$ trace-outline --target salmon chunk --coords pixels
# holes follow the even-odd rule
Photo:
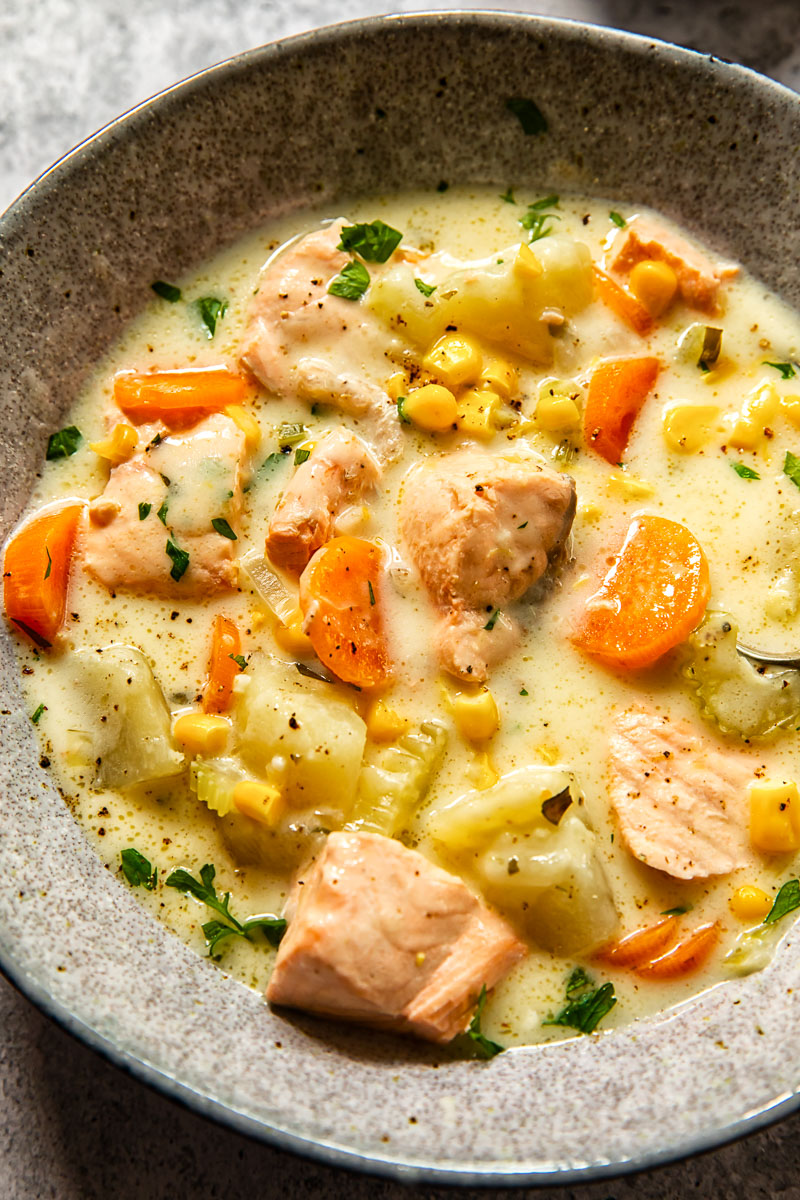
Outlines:
[[[393,347],[384,326],[359,302],[329,294],[329,284],[353,259],[337,247],[345,221],[341,219],[293,243],[265,266],[252,302],[241,358],[268,390],[280,396],[330,404],[355,418],[361,432],[371,441],[382,464],[399,457],[403,445],[395,404],[369,371],[390,374],[387,355]],[[381,273],[382,265],[369,263],[371,280]]]
[[[729,873],[748,862],[745,788],[752,775],[742,761],[732,753],[720,754],[688,727],[639,708],[620,715],[611,738],[610,771],[611,800],[624,842],[632,854],[647,865],[679,879],[692,880]]]
[[[296,908],[290,916],[288,932],[281,943],[266,994],[270,1002],[412,1034],[437,1043],[446,1043],[466,1028],[482,987],[492,988],[527,951],[510,927],[481,903],[460,880],[398,842],[378,834],[334,832],[329,837],[310,874],[295,887]]]
[[[575,511],[576,495],[574,480],[556,472],[532,456],[501,457],[476,451],[465,451],[429,459],[411,470],[404,481],[399,522],[404,542],[442,619],[435,636],[438,659],[447,670],[464,679],[484,681],[490,668],[512,650],[519,632],[508,614],[490,615],[516,600],[541,579],[568,537]]]
[[[244,434],[229,417],[215,413],[186,432],[153,438],[139,454],[113,468],[103,494],[90,502],[84,537],[84,563],[90,574],[111,590],[127,589],[167,596],[200,596],[236,585],[235,540],[213,526],[215,520],[233,534],[240,514],[242,499],[241,471],[245,450]]]
[[[303,570],[314,553],[333,535],[336,518],[381,479],[381,469],[374,455],[360,438],[340,427],[327,434],[298,468],[275,508],[266,541],[266,554],[276,565],[298,573]]]
[[[686,303],[694,307],[711,312],[717,311],[720,282],[736,275],[739,269],[731,265],[715,265],[704,254],[678,235],[671,232],[657,222],[647,217],[634,217],[617,236],[612,247],[612,265],[615,270],[628,271],[638,262],[644,260],[663,261],[670,265],[677,275],[679,293]]]

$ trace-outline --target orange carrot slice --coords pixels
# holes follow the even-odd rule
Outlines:
[[[654,324],[652,316],[644,305],[595,264],[593,271],[598,292],[603,303],[625,322],[629,327],[642,336],[647,335],[652,329]]]
[[[179,424],[198,420],[208,413],[220,411],[230,405],[241,404],[248,391],[248,383],[244,378],[221,366],[209,368],[188,368],[174,371],[152,372],[123,371],[117,374],[114,381],[114,398],[119,407],[134,423],[161,420],[168,424]]]
[[[384,554],[376,544],[350,536],[333,538],[314,555],[300,578],[300,602],[310,639],[317,657],[342,680],[363,687],[372,687],[386,683],[392,675],[392,665],[382,623],[381,588]]]
[[[584,433],[587,444],[612,465],[620,465],[633,423],[654,383],[660,368],[659,360],[650,357],[602,361],[594,370],[590,379],[584,415]]]
[[[596,953],[594,958],[618,967],[634,967],[648,963],[674,941],[676,935],[677,917],[673,915],[650,926],[635,931]]]
[[[719,933],[718,921],[699,927],[660,956],[650,962],[635,967],[637,974],[650,979],[668,979],[684,976],[696,970],[706,962],[718,939]]]
[[[621,549],[599,588],[587,601],[581,619],[570,640],[586,653],[609,664],[631,669],[648,666],[685,639],[701,620],[710,596],[708,564],[699,543],[685,526],[662,517],[646,515],[636,518],[631,524]]]
[[[12,537],[6,548],[3,565],[5,610],[8,618],[41,648],[49,648],[63,624],[66,608],[70,569],[78,522],[83,510],[83,504],[74,502],[38,514],[21,526]]]
[[[212,643],[210,655],[208,680],[203,695],[202,708],[205,713],[222,713],[230,708],[234,680],[242,668],[235,658],[241,654],[241,641],[238,629],[232,620],[220,614],[215,617],[212,629]]]

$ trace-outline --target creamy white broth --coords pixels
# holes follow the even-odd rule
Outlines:
[[[723,450],[726,418],[760,382],[773,384],[782,397],[794,389],[763,361],[792,360],[800,346],[797,317],[753,280],[740,278],[723,286],[723,312],[713,319],[676,302],[646,339],[632,332],[597,299],[575,317],[554,344],[554,362],[545,369],[523,366],[520,377],[521,418],[527,423],[534,413],[540,380],[583,376],[598,357],[652,353],[663,369],[633,428],[623,472],[642,485],[631,497],[608,478],[620,474],[582,444],[566,468],[577,482],[578,502],[570,560],[535,607],[512,606],[526,630],[519,651],[493,670],[489,682],[500,713],[500,729],[488,748],[489,763],[458,736],[442,694],[441,676],[431,645],[433,606],[413,574],[397,589],[386,587],[387,623],[397,673],[386,702],[415,722],[436,717],[451,728],[446,757],[412,831],[417,848],[437,860],[426,815],[473,788],[492,769],[501,776],[527,764],[558,762],[575,771],[625,932],[652,923],[663,910],[691,903],[684,929],[719,919],[723,931],[720,945],[702,971],[670,983],[645,982],[630,972],[587,963],[596,981],[613,979],[619,1003],[603,1021],[604,1029],[674,1004],[723,977],[722,958],[744,926],[727,905],[737,886],[754,882],[772,895],[793,870],[789,857],[753,855],[750,865],[722,878],[686,884],[642,865],[623,847],[607,800],[607,737],[613,715],[639,702],[688,722],[721,747],[728,746],[763,774],[791,779],[799,776],[794,730],[749,747],[720,735],[704,721],[673,655],[646,672],[613,673],[577,650],[568,639],[571,616],[596,585],[598,563],[618,549],[633,514],[654,512],[685,524],[700,541],[709,563],[713,606],[732,612],[747,640],[774,647],[800,646],[799,619],[770,617],[766,598],[789,563],[800,494],[782,470],[785,451],[800,447],[800,432],[781,413],[757,451]],[[233,617],[243,632],[243,653],[268,652],[292,667],[293,658],[273,638],[274,621],[248,587],[198,603],[110,593],[78,568],[72,578],[63,651],[39,654],[19,645],[30,709],[46,704],[39,726],[50,760],[79,822],[111,870],[118,871],[121,850],[133,845],[158,866],[162,880],[178,865],[197,875],[203,862],[215,863],[218,892],[230,891],[236,915],[281,911],[291,877],[241,863],[231,855],[214,815],[196,800],[182,778],[118,793],[82,786],[64,714],[73,711],[70,649],[116,643],[138,646],[150,660],[173,713],[197,704],[207,672],[211,624],[217,612]],[[93,498],[104,486],[108,470],[87,445],[105,436],[115,371],[236,363],[247,313],[264,259],[285,242],[335,214],[317,211],[288,219],[226,251],[181,287],[185,300],[211,294],[228,298],[228,308],[212,341],[188,305],[154,300],[100,365],[66,422],[80,427],[85,441],[73,458],[47,464],[29,508],[65,495]],[[380,218],[403,232],[406,243],[469,261],[498,253],[521,239],[519,219],[532,195],[512,206],[487,189],[358,201],[341,209],[354,221]],[[564,1005],[564,980],[573,962],[534,948],[489,997],[483,1029],[506,1045],[565,1037],[571,1031],[540,1022]],[[397,497],[403,477],[418,457],[450,450],[464,441],[460,434],[431,436],[405,425],[403,457],[388,468],[352,533],[398,547]],[[306,403],[256,393],[254,407],[263,432],[253,465],[277,449],[276,430],[283,421],[302,421],[316,442],[324,429],[359,424],[326,406],[313,416]],[[662,434],[662,409],[678,400],[716,404],[719,431],[695,454],[670,451]],[[269,516],[293,468],[289,460],[266,474],[247,494],[236,554],[262,549]],[[598,261],[615,230],[608,213],[619,204],[561,197],[559,230],[585,243]],[[152,892],[137,888],[137,897],[199,952],[206,952],[201,926],[211,915],[193,900],[163,885]],[[723,363],[708,374],[676,361],[676,341],[690,323],[707,321],[724,327]],[[229,939],[221,953],[220,968],[262,991],[275,955],[264,945]],[[514,430],[495,434],[489,449],[499,452],[525,443],[552,463],[561,438],[531,427],[517,440]],[[380,383],[395,369],[379,346],[367,368]],[[759,471],[759,481],[744,481],[730,468],[733,460]],[[341,687],[356,706],[364,699]]]

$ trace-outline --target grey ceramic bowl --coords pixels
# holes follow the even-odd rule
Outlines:
[[[381,19],[330,29],[261,49],[200,74],[131,113],[76,150],[25,193],[2,220],[3,338],[0,395],[1,514],[3,535],[19,515],[43,458],[46,443],[92,364],[148,299],[150,281],[187,272],[222,244],[278,214],[355,193],[476,181],[543,189],[570,188],[661,208],[795,302],[800,301],[799,99],[747,70],[617,32],[518,15],[468,13]],[[793,932],[767,972],[724,985],[665,1015],[613,1032],[506,1054],[488,1063],[440,1061],[432,1048],[301,1017],[289,1022],[154,923],[91,851],[40,763],[37,739],[21,704],[13,647],[3,636],[0,819],[0,956],[6,974],[43,1009],[121,1066],[203,1113],[283,1147],[400,1177],[479,1183],[562,1181],[641,1167],[713,1146],[793,1109],[799,1071],[794,1054],[799,976]],[[503,103],[514,95],[533,97],[550,124],[546,135],[526,137]]]

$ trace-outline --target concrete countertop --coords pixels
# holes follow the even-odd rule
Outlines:
[[[317,1165],[259,1145],[198,1118],[118,1071],[63,1033],[0,978],[0,1197],[5,1200],[118,1198],[132,1200],[256,1197],[347,1197],[356,1200],[401,1200],[409,1188]],[[4,0],[0,11],[0,211],[57,158],[115,116],[177,80],[240,51],[320,25],[386,11],[378,0],[139,0]],[[793,87],[800,87],[800,47],[796,0],[761,0],[759,4],[721,0],[648,3],[643,0],[508,0],[504,3],[432,3],[398,3],[393,11],[482,7],[533,11],[626,28],[745,63]],[[800,1198],[800,1113],[777,1126],[705,1156],[643,1174],[585,1186],[535,1191],[537,1196],[579,1200],[681,1200],[685,1197],[760,1200]],[[422,1187],[412,1191],[431,1200],[452,1196],[477,1197],[487,1193]],[[494,1195],[520,1196],[534,1192],[498,1192]]]

